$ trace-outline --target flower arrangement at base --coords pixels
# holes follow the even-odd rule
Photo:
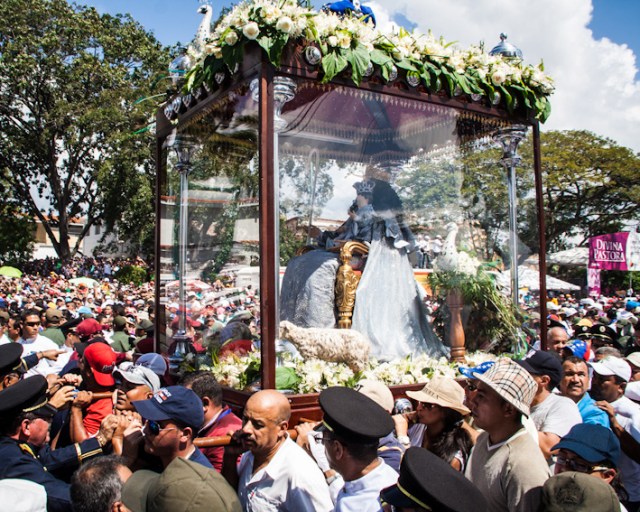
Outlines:
[[[238,4],[218,22],[201,52],[192,47],[190,51],[195,64],[187,76],[186,90],[190,91],[204,84],[215,87],[216,74],[222,72],[234,74],[242,61],[246,45],[252,43],[258,44],[276,68],[282,64],[285,49],[290,42],[317,49],[319,53],[316,63],[320,65],[324,84],[343,73],[348,73],[357,86],[378,67],[384,81],[392,81],[401,69],[412,86],[423,85],[430,94],[443,92],[451,97],[466,93],[476,102],[486,97],[493,106],[503,102],[510,113],[520,106],[532,116],[544,122],[550,114],[549,95],[554,91],[553,80],[545,74],[542,62],[538,66],[526,65],[519,60],[509,60],[500,55],[488,55],[481,44],[463,50],[430,33],[409,32],[402,28],[393,33],[385,33],[377,29],[369,16],[359,16],[354,13],[340,15],[330,11],[316,11],[300,4],[297,0],[248,0]]]
[[[445,358],[435,359],[425,355],[404,358],[389,362],[370,361],[362,372],[354,373],[346,364],[327,362],[315,359],[311,360],[296,359],[290,353],[281,353],[281,365],[276,368],[276,388],[295,393],[316,393],[330,386],[341,386],[354,387],[361,379],[373,379],[384,383],[389,386],[397,385],[418,384],[427,381],[435,374],[453,377],[458,376],[455,363],[451,363]],[[210,370],[222,385],[237,389],[245,389],[253,383],[259,370],[260,360],[260,352],[256,350],[242,356],[230,355],[210,366],[201,365],[200,370]],[[486,361],[495,360],[497,356],[484,352],[468,353],[466,357],[469,366],[476,366]]]

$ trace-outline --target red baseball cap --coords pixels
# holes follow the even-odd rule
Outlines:
[[[76,327],[75,331],[80,337],[84,339],[89,338],[96,334],[102,331],[102,327],[100,323],[94,318],[88,318],[81,321]]]
[[[83,356],[86,362],[93,371],[94,378],[99,385],[104,386],[113,386],[115,383],[112,373],[116,363],[116,354],[110,346],[101,342],[89,344],[84,351]]]

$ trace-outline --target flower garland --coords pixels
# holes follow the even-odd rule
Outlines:
[[[282,365],[276,368],[276,380],[287,384],[278,387],[296,393],[316,393],[328,387],[338,385],[352,387],[361,379],[370,379],[380,381],[387,385],[403,385],[423,383],[436,374],[454,378],[460,375],[457,370],[458,364],[450,362],[445,358],[436,359],[425,355],[386,362],[370,361],[363,372],[356,374],[345,364],[321,361],[316,359],[306,360],[296,359],[287,353],[282,353]],[[243,389],[251,384],[251,379],[255,374],[256,366],[260,365],[260,352],[256,350],[242,356],[231,355],[210,366],[201,365],[200,369],[211,371],[222,385],[237,389]],[[496,360],[498,356],[484,352],[466,353],[467,365],[473,367],[490,360]],[[280,381],[278,373],[286,375],[286,379]]]
[[[190,92],[205,83],[214,86],[217,72],[235,73],[243,58],[245,45],[254,41],[265,51],[271,63],[276,67],[280,66],[284,49],[289,41],[317,47],[320,51],[323,82],[328,82],[344,71],[350,71],[353,82],[357,85],[377,66],[386,81],[390,81],[400,68],[404,70],[408,81],[416,85],[423,84],[429,92],[434,94],[443,90],[450,96],[466,93],[476,100],[486,96],[493,105],[504,101],[509,112],[521,105],[543,123],[550,114],[549,96],[554,90],[553,80],[545,74],[542,62],[538,66],[526,65],[518,60],[509,60],[500,55],[489,56],[481,45],[462,50],[430,33],[425,34],[400,28],[397,33],[385,34],[374,27],[373,23],[353,15],[341,16],[333,12],[317,11],[299,5],[298,0],[246,0],[233,8],[215,27],[202,52],[189,48],[196,65],[188,72],[186,88]]]

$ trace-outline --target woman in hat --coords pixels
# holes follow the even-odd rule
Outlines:
[[[397,436],[400,441],[407,441],[413,446],[422,446],[444,460],[459,471],[463,471],[471,451],[473,444],[472,438],[464,425],[464,418],[471,412],[464,404],[465,393],[462,387],[452,378],[435,375],[419,392],[407,391],[406,395],[417,403],[415,412],[402,415],[394,415]]]

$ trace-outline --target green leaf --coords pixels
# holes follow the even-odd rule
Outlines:
[[[276,373],[275,377],[276,381],[276,389],[281,390],[296,390],[298,386],[302,379],[296,372],[294,368],[282,366],[276,368]]]
[[[351,66],[352,72],[352,79],[355,84],[359,85],[366,70],[369,65],[370,61],[369,53],[367,49],[364,45],[359,44],[356,48],[347,52],[346,57]]]
[[[238,43],[234,46],[224,45],[221,50],[222,52],[222,58],[228,69],[233,72],[238,64],[242,61],[243,55],[243,45]]]
[[[513,109],[514,105],[513,97],[507,89],[503,86],[499,86],[498,88],[500,91],[505,101],[507,108],[510,113],[513,113]]]
[[[379,66],[383,66],[388,63],[392,61],[392,58],[386,53],[375,48],[370,54],[370,61]]]
[[[322,81],[323,83],[327,83],[347,67],[348,63],[347,59],[342,55],[335,51],[326,54],[322,59],[322,66],[324,74]]]
[[[408,71],[418,71],[416,67],[407,59],[403,59],[401,60],[396,62],[396,66],[399,68],[404,69]]]

